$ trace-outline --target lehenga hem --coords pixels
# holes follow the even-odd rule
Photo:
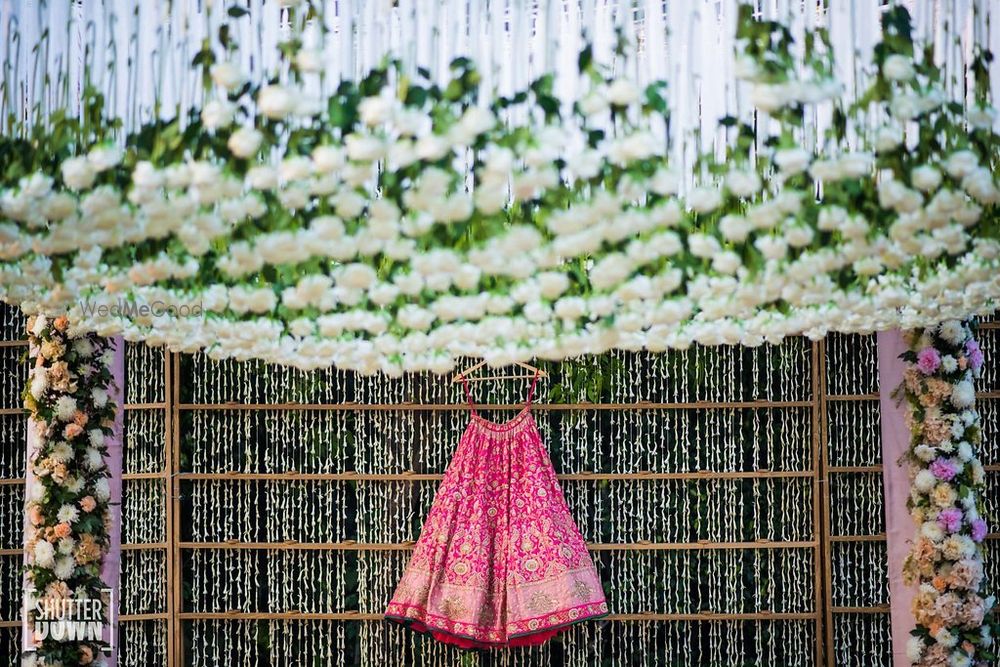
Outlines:
[[[428,625],[421,619],[385,614],[384,618],[389,621],[397,622],[409,630],[424,634],[429,634],[439,641],[454,645],[465,650],[487,649],[492,650],[513,647],[532,646],[539,645],[547,641],[563,630],[582,622],[598,620],[608,615],[608,611],[579,618],[565,623],[511,636],[504,642],[491,642],[480,640],[470,636],[457,634],[443,629]]]

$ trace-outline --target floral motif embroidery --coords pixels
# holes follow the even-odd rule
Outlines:
[[[444,477],[404,575],[388,607],[386,617],[406,623],[414,629],[431,632],[436,638],[465,646],[504,646],[540,643],[568,624],[606,614],[608,610],[599,578],[582,536],[574,523],[529,408],[502,425],[488,421],[474,413]]]

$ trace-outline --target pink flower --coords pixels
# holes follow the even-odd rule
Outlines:
[[[962,511],[957,508],[948,508],[941,511],[938,515],[937,521],[942,528],[950,533],[955,533],[959,531],[961,527],[963,515]]]
[[[975,542],[982,542],[987,535],[988,529],[986,521],[981,518],[977,518],[972,523],[972,537]]]
[[[984,363],[984,356],[978,343],[975,339],[970,339],[966,344],[966,352],[973,370],[978,371]]]
[[[950,481],[957,475],[958,467],[952,459],[942,458],[937,458],[930,466],[930,470],[935,477],[942,481]]]
[[[932,374],[939,368],[941,361],[940,355],[936,349],[932,347],[925,347],[917,353],[917,365],[921,372],[926,375]]]

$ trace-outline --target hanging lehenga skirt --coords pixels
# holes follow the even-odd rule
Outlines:
[[[540,644],[574,623],[608,614],[603,588],[586,545],[572,518],[530,410],[531,392],[524,410],[502,425],[482,418],[472,408],[470,421],[438,490],[414,552],[386,612],[386,617],[464,648],[492,648]]]

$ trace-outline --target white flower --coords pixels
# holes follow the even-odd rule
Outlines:
[[[912,663],[917,662],[922,656],[923,651],[925,647],[923,640],[919,637],[915,637],[911,636],[908,640],[906,646],[906,655],[908,660]]]
[[[739,197],[748,197],[759,191],[762,185],[761,179],[757,173],[752,171],[735,170],[728,173],[725,180],[726,185],[733,194]]]
[[[373,285],[377,279],[376,271],[371,267],[365,264],[354,263],[346,265],[337,277],[337,284],[344,287],[360,289],[366,289]]]
[[[40,399],[48,388],[47,370],[43,367],[36,367],[30,370],[31,379],[29,387],[29,392],[36,400]]]
[[[33,565],[44,568],[51,568],[54,563],[55,550],[51,543],[44,540],[40,540],[36,544],[33,551],[34,559]]]
[[[774,156],[774,162],[781,172],[787,175],[794,175],[802,172],[808,167],[811,160],[811,153],[801,148],[792,148],[777,151]]]
[[[346,137],[345,144],[348,158],[354,161],[361,162],[372,162],[378,160],[384,156],[386,148],[385,143],[377,137],[369,135],[355,134],[351,134]]]
[[[121,149],[117,146],[111,144],[94,147],[87,156],[88,161],[95,171],[99,173],[105,171],[114,167],[121,162],[123,155]]]
[[[58,540],[57,549],[60,554],[67,555],[71,555],[76,547],[76,540],[71,537],[65,537]]]
[[[971,446],[968,442],[963,441],[959,443],[957,450],[959,459],[965,462],[968,462],[972,460],[974,456],[974,452]]]
[[[97,500],[102,501],[108,501],[110,498],[110,486],[108,480],[105,478],[99,478],[94,484],[94,495]]]
[[[972,663],[971,658],[961,651],[954,651],[949,658],[949,667],[969,667]]]
[[[329,174],[337,171],[345,165],[345,156],[343,148],[327,145],[317,147],[313,150],[312,157],[314,164],[315,171],[320,174]]]
[[[41,204],[41,213],[47,220],[54,221],[60,221],[66,219],[77,210],[77,201],[71,194],[64,192],[49,195]]]
[[[63,504],[57,512],[57,519],[59,522],[72,523],[76,522],[80,516],[79,511],[75,506],[68,504]]]
[[[87,468],[93,471],[100,469],[103,464],[103,458],[98,450],[88,446],[85,453],[85,464]]]
[[[695,256],[701,258],[710,258],[722,249],[716,238],[703,234],[695,233],[688,236],[688,244],[690,252]]]
[[[565,297],[558,300],[555,305],[554,310],[557,316],[564,320],[575,320],[583,317],[587,310],[587,305],[584,299],[577,297]]]
[[[937,458],[936,450],[932,447],[925,445],[919,445],[914,450],[914,454],[920,459],[925,462],[931,462]]]
[[[599,260],[589,272],[591,284],[595,289],[602,290],[608,289],[620,283],[629,277],[634,268],[628,257],[620,253],[612,253]]]
[[[927,521],[922,524],[920,531],[922,535],[933,542],[941,542],[945,536],[943,528],[935,521]]]
[[[954,406],[960,409],[972,406],[975,401],[975,393],[973,383],[967,379],[956,384],[952,390],[951,401]]]
[[[812,229],[802,224],[795,224],[786,228],[784,232],[784,236],[789,246],[796,248],[801,248],[807,246],[812,242],[814,235]]]
[[[649,189],[659,195],[666,196],[676,194],[679,190],[681,178],[678,172],[672,169],[658,168],[649,182]]]
[[[969,110],[966,114],[966,119],[973,128],[978,129],[990,129],[994,125],[996,114],[996,110],[991,107],[976,107]]]
[[[297,102],[295,94],[288,88],[280,85],[272,84],[263,87],[258,96],[258,108],[263,115],[274,120],[281,120],[296,110]]]
[[[939,629],[933,636],[937,642],[949,648],[955,646],[958,641],[957,637],[946,627]]]
[[[966,150],[962,150],[951,154],[945,162],[945,170],[954,178],[961,179],[979,167],[979,159],[972,151]]]
[[[76,401],[73,397],[64,395],[59,397],[56,403],[55,409],[56,415],[61,421],[70,421],[77,410],[77,405]]]
[[[932,167],[924,165],[914,169],[911,175],[912,183],[914,187],[924,192],[929,192],[934,190],[940,185],[942,178],[941,173],[936,169]]]
[[[891,151],[898,147],[903,141],[903,133],[902,128],[895,126],[887,126],[879,129],[876,134],[875,145],[876,151],[882,153]]]
[[[211,78],[216,85],[230,92],[237,90],[245,81],[245,76],[235,64],[228,62],[222,62],[212,65],[209,71]]]
[[[638,87],[632,82],[626,79],[618,79],[611,84],[607,90],[607,98],[612,105],[623,107],[634,103],[639,99],[640,91]]]
[[[957,320],[947,320],[939,325],[938,335],[947,342],[954,346],[958,346],[964,343],[966,335],[965,330],[961,323]]]
[[[885,59],[882,70],[887,79],[898,81],[906,81],[910,80],[915,76],[915,72],[912,59],[903,55],[893,54]]]
[[[229,125],[233,120],[236,108],[234,104],[225,100],[214,99],[208,102],[201,111],[201,119],[204,126],[210,130],[214,130]]]
[[[108,398],[108,392],[102,388],[94,388],[91,393],[91,397],[94,403],[97,408],[103,408],[107,404]]]
[[[720,219],[719,224],[719,231],[726,240],[736,243],[741,243],[745,241],[748,235],[751,230],[751,226],[745,217],[733,214],[729,214]]]
[[[580,100],[577,104],[581,113],[588,118],[598,115],[607,111],[609,106],[607,98],[599,91],[592,91]]]
[[[228,147],[236,157],[243,158],[249,158],[255,155],[259,148],[263,139],[263,135],[258,131],[251,127],[242,127],[234,131],[227,142]]]
[[[541,294],[545,299],[552,300],[557,298],[569,288],[569,279],[563,272],[543,272],[538,275],[538,283]]]
[[[96,179],[97,172],[89,162],[86,157],[73,157],[64,161],[61,166],[61,172],[63,180],[67,187],[76,190],[83,190],[91,187]]]
[[[785,238],[781,237],[767,236],[763,236],[758,238],[754,241],[754,245],[767,260],[778,260],[782,259],[786,256],[788,244]]]
[[[750,101],[752,105],[766,112],[772,112],[778,110],[790,101],[790,97],[788,88],[780,84],[756,84],[752,86],[750,93]]]
[[[712,268],[722,274],[731,275],[736,273],[742,266],[742,261],[737,253],[730,251],[724,251],[714,256],[712,260]]]
[[[53,447],[49,455],[55,462],[66,463],[73,459],[73,451],[67,442],[60,442]]]
[[[720,191],[717,187],[699,187],[692,190],[687,197],[687,203],[691,210],[697,213],[708,213],[718,208],[722,203],[722,195]]]
[[[66,580],[72,577],[76,567],[74,558],[70,556],[62,556],[57,559],[54,569],[54,573],[57,578],[61,580]]]
[[[389,121],[392,116],[394,105],[394,100],[384,95],[380,95],[373,97],[367,97],[361,100],[358,108],[361,119],[364,124],[373,127],[382,125]]]
[[[253,166],[247,173],[246,178],[246,182],[249,187],[258,190],[268,190],[276,188],[278,184],[278,173],[275,168],[268,166]]]
[[[920,470],[914,478],[914,488],[922,493],[928,493],[933,489],[936,484],[936,479],[932,473],[928,470]]]

